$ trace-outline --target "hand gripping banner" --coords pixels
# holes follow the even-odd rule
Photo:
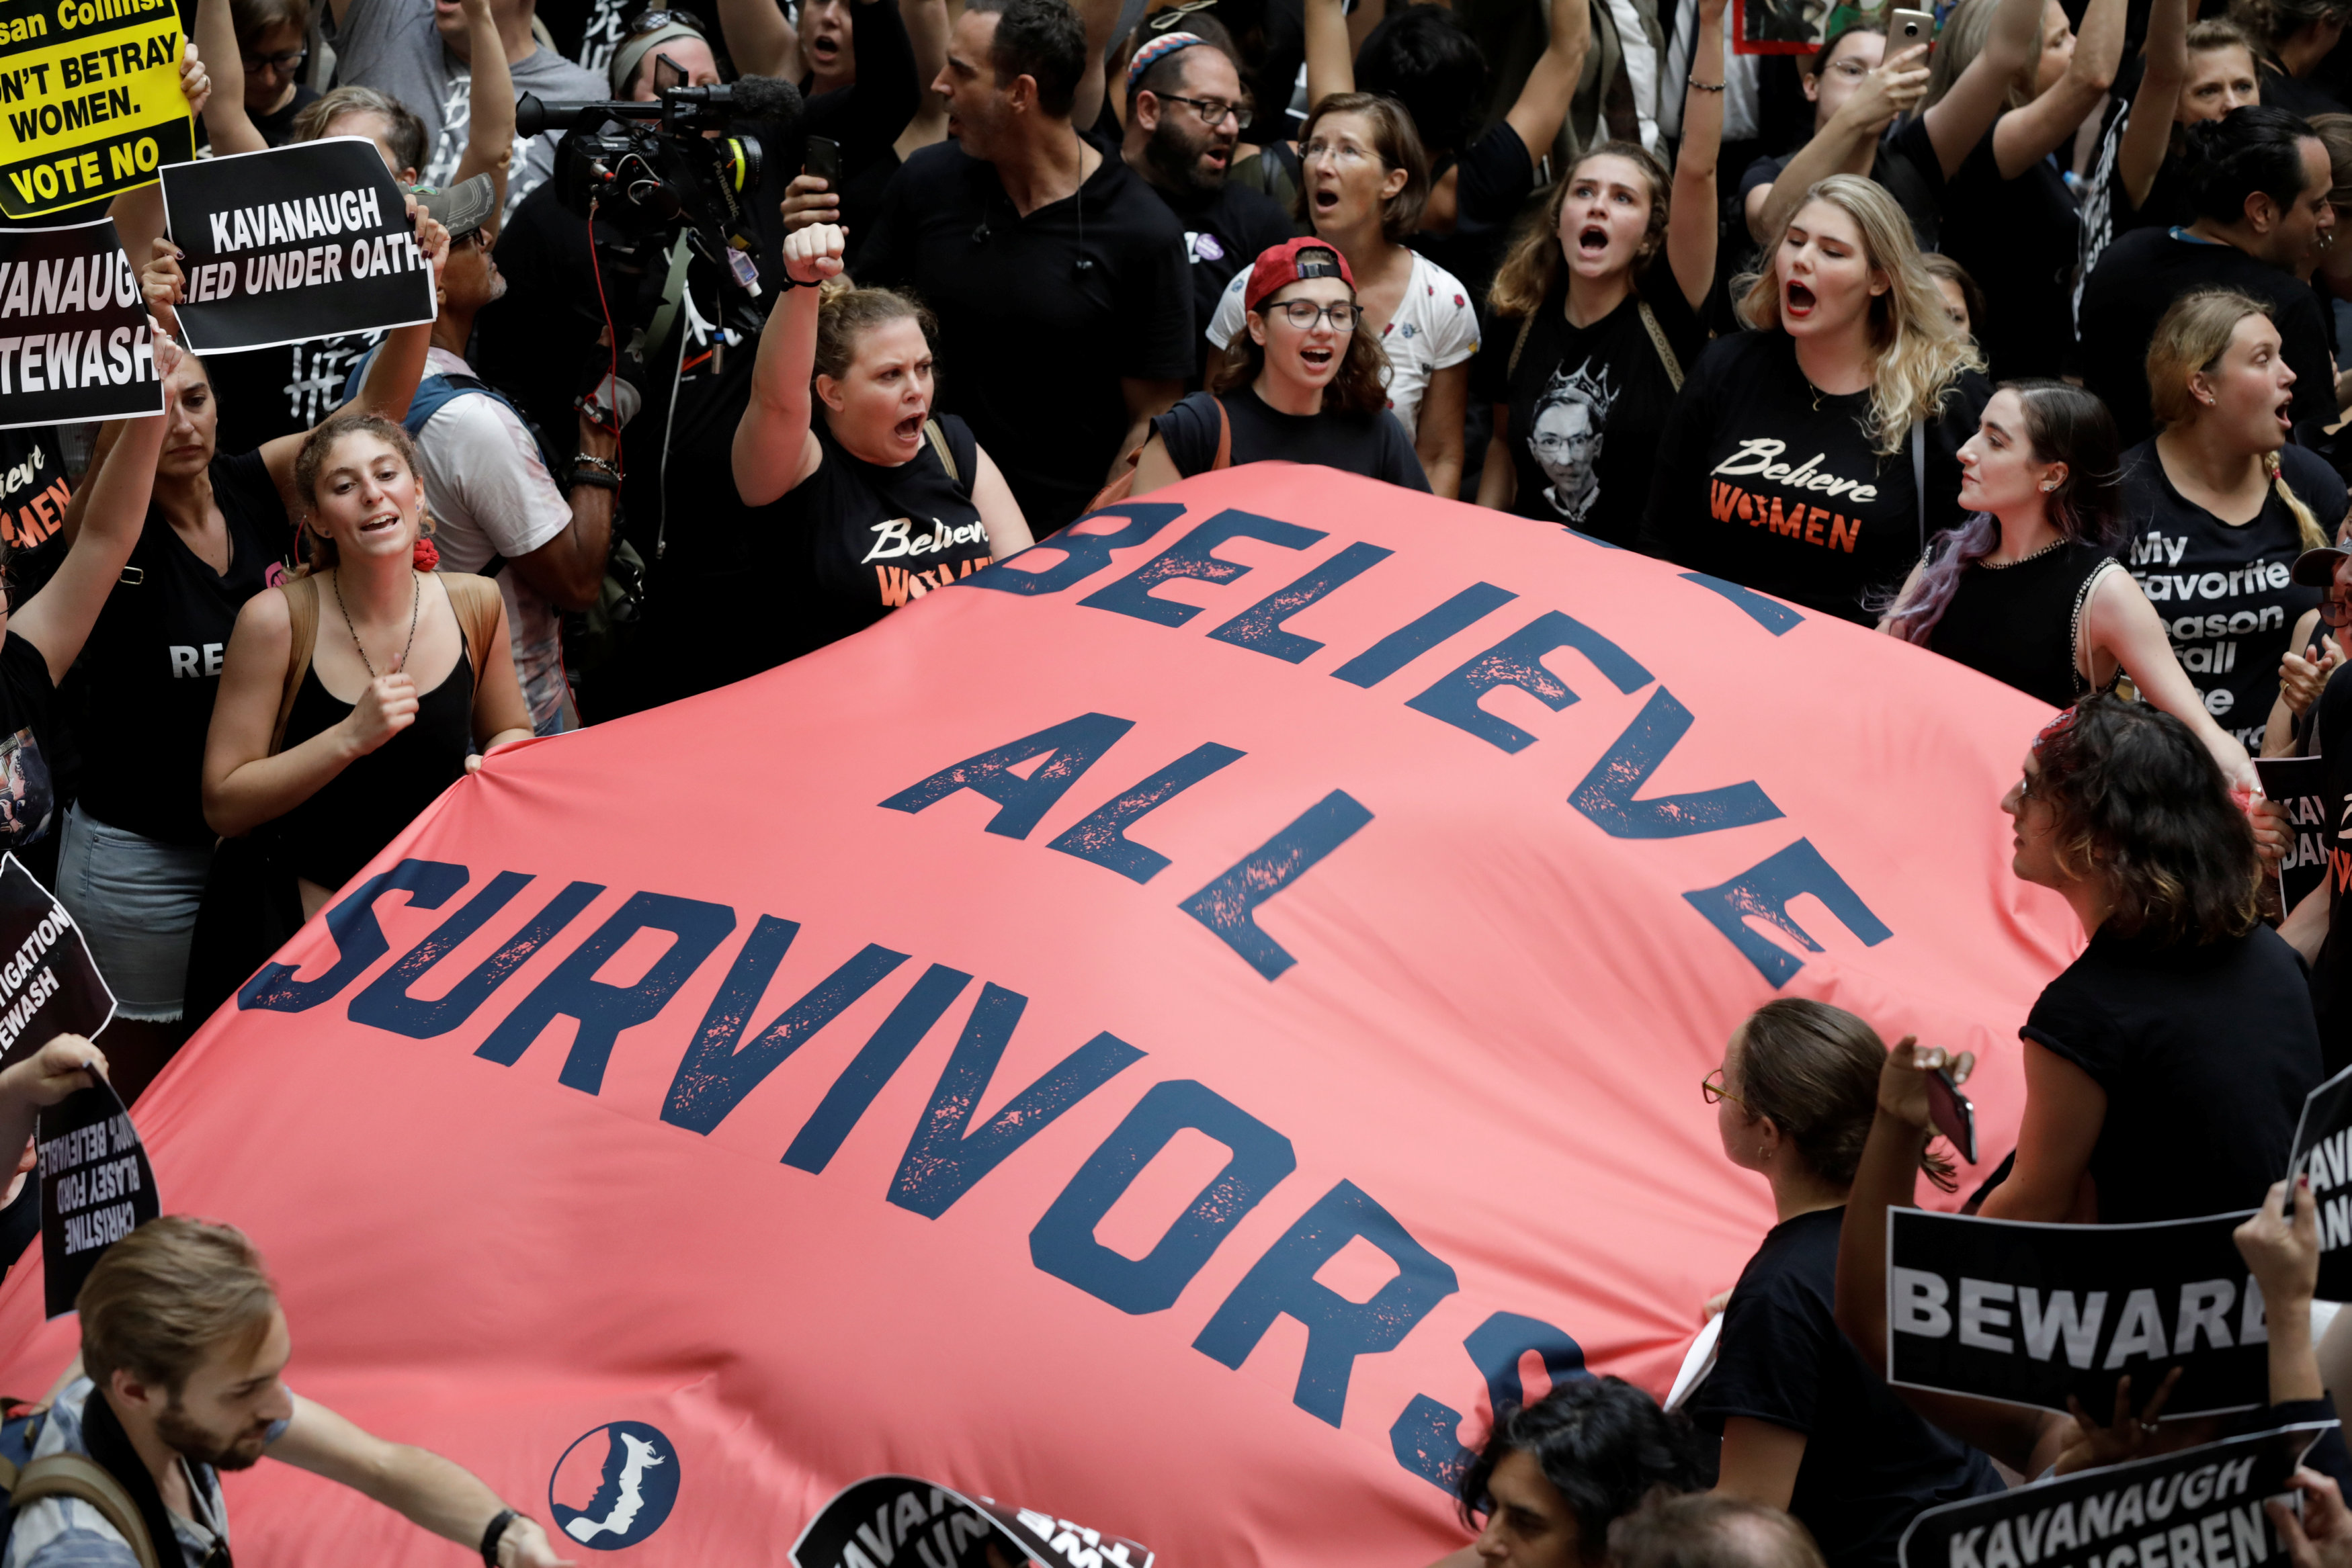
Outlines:
[[[628,1548],[633,1567],[776,1560],[844,1486],[886,1473],[1045,1510],[1181,1563],[1423,1565],[1467,1541],[1447,1492],[1496,1406],[1600,1370],[1664,1391],[1703,1314],[1774,1223],[1765,1184],[1727,1164],[1699,1084],[1741,1018],[1775,995],[1824,998],[1900,1036],[1973,1051],[1985,1169],[2012,1145],[2021,1091],[2015,1029],[2081,938],[2062,902],[2013,878],[2001,798],[2048,709],[1925,651],[1550,528],[1306,466],[1222,471],[1115,508],[802,661],[655,713],[501,752],[425,813],[205,1027],[134,1111],[174,1208],[247,1227],[283,1285],[299,1390],[386,1435],[449,1453],[589,1552]],[[317,1540],[364,1542],[371,1563],[438,1564],[449,1551],[352,1493],[268,1462],[228,1481],[241,1560],[299,1561]],[[42,1326],[37,1268],[0,1287],[0,1384],[44,1387],[72,1352],[71,1319]]]

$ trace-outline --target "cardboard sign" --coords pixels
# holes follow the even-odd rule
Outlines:
[[[159,414],[163,407],[163,383],[154,368],[149,319],[137,282],[110,218],[65,227],[0,230],[0,428]]]
[[[163,179],[168,233],[183,253],[187,290],[177,310],[186,344],[200,353],[278,346],[334,334],[433,321],[437,312],[430,266],[416,246],[403,197],[373,142],[357,137],[336,137],[173,167]]]
[[[20,864],[13,853],[0,854],[0,1067],[12,1065],[61,1033],[96,1037],[111,1019],[117,1003],[65,907]]]
[[[41,1217],[47,1316],[53,1318],[72,1310],[80,1287],[108,1246],[161,1212],[152,1171],[142,1142],[115,1091],[103,1078],[38,1113],[35,1141],[41,1193]]]
[[[2287,1179],[2307,1171],[2317,1212],[2321,1252],[2316,1296],[2323,1301],[2352,1300],[2352,1068],[2347,1068],[2315,1088],[2306,1097],[2291,1147]]]
[[[2152,1458],[2081,1472],[1925,1511],[1911,1521],[1898,1545],[1901,1568],[1998,1568],[2006,1564],[2034,1563],[2045,1568],[2099,1568],[2102,1563],[2200,1563],[2206,1568],[2260,1568],[2286,1560],[2286,1552],[2263,1503],[2284,1491],[2302,1457],[2321,1434],[2337,1424],[2331,1421],[2278,1427]]]
[[[184,41],[175,0],[0,0],[0,214],[13,220],[35,217],[154,183],[161,166],[194,158],[193,122],[178,80]]]
[[[985,1543],[993,1542],[1003,1560],[1032,1568],[1151,1568],[1155,1554],[1137,1542],[1105,1537],[1100,1531],[1028,1509],[1008,1509],[987,1498],[976,1499],[917,1478],[887,1475],[866,1478],[841,1490],[813,1518],[791,1548],[793,1568],[880,1568],[903,1553],[938,1568],[992,1568]]]
[[[2273,758],[2255,759],[2263,792],[2284,809],[2294,833],[2294,841],[2274,869],[2280,890],[2283,913],[2291,913],[2301,899],[2321,884],[2326,877],[2331,833],[2325,805],[2325,758]]]
[[[2111,1411],[2116,1380],[2131,1375],[2133,1407],[2142,1407],[2174,1364],[2184,1371],[2162,1414],[2168,1418],[2254,1408],[2267,1400],[2267,1328],[2261,1294],[2231,1237],[2246,1213],[2147,1224],[2073,1227],[1897,1209],[1889,1210],[1888,1382],[2065,1412],[2070,1394],[2098,1416]]]

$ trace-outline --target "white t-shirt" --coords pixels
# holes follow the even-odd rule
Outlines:
[[[571,507],[546,470],[533,438],[514,413],[498,398],[470,393],[451,398],[426,422],[417,444],[426,501],[436,525],[433,538],[445,570],[477,573],[496,555],[510,561],[543,547],[572,524]],[[509,567],[495,578],[505,599],[514,659],[535,729],[551,734],[562,711],[564,689],[559,623],[553,607]],[[437,347],[428,350],[425,374],[474,374],[461,358]]]
[[[1405,293],[1381,340],[1390,365],[1389,407],[1409,434],[1416,434],[1419,408],[1433,372],[1468,362],[1479,348],[1477,314],[1464,286],[1448,272],[1416,252]],[[1219,350],[1245,329],[1245,296],[1253,267],[1244,267],[1228,284],[1205,335]]]

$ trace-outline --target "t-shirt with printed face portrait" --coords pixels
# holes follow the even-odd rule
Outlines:
[[[2125,560],[2166,626],[2175,653],[2214,720],[2252,751],[2259,751],[2294,624],[2320,600],[2319,591],[2292,584],[2289,570],[2303,547],[2298,523],[2273,485],[2254,519],[2234,527],[2182,497],[2165,473],[2153,440],[2128,450],[2123,463]],[[2326,528],[2346,511],[2347,486],[2326,461],[2297,446],[2287,445],[2279,454],[2283,477]]]
[[[1709,344],[1692,371],[1657,449],[1657,473],[1642,531],[1641,547],[1683,565],[1862,624],[1875,623],[1868,602],[1897,590],[1927,538],[1959,522],[1958,447],[1974,430],[1990,389],[1973,371],[1962,374],[1923,434],[1927,490],[1923,521],[1908,439],[1895,454],[1880,454],[1866,430],[1871,394],[1827,395],[1811,387],[1799,366],[1792,340],[1783,330],[1747,330]]]

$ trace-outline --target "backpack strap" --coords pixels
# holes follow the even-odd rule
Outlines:
[[[1924,559],[1927,547],[1925,421],[1915,417],[1911,423],[1910,437],[1911,457],[1916,502],[1920,552]]]
[[[1677,394],[1682,389],[1685,378],[1678,359],[1648,302],[1643,300],[1638,303],[1638,315],[1665,371],[1673,389]],[[1525,328],[1522,328],[1521,343],[1525,340]]]
[[[925,434],[935,451],[950,481],[961,489],[964,484],[943,429],[937,419],[927,419],[925,423]]]
[[[268,755],[276,756],[283,747],[285,735],[300,686],[310,667],[314,653],[320,609],[318,583],[315,578],[306,575],[282,584],[279,590],[288,602],[290,634],[289,659]]]
[[[1219,422],[1219,437],[1212,470],[1222,470],[1231,465],[1231,431],[1229,415],[1221,398],[1213,397],[1212,402],[1217,411]]]
[[[19,1472],[9,1498],[16,1510],[45,1499],[71,1499],[95,1509],[128,1544],[141,1568],[160,1568],[156,1552],[136,1504],[112,1474],[83,1454],[61,1453],[31,1461]]]
[[[478,691],[484,676],[504,603],[499,590],[490,579],[470,574],[437,573],[447,592],[472,664],[472,680]]]
[[[1523,319],[1507,362],[1506,381],[1515,374],[1530,333],[1534,319],[1534,311]],[[1679,391],[1680,381],[1678,374],[1675,378],[1675,388]],[[1645,320],[1647,308],[1644,305]]]

